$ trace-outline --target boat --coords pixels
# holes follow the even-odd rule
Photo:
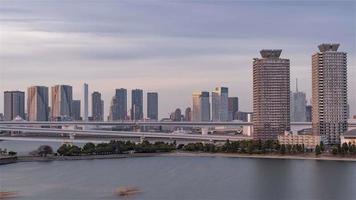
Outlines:
[[[137,194],[141,192],[138,187],[133,187],[129,186],[131,187],[120,187],[116,189],[116,193],[120,196],[129,196]]]

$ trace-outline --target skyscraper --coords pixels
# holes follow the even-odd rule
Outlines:
[[[192,96],[193,96],[193,103],[192,120],[195,121],[199,122],[200,121],[210,121],[210,109],[209,92],[202,91],[204,92],[194,92]]]
[[[306,95],[305,93],[298,90],[298,83],[296,80],[296,92],[292,92],[291,90],[291,101],[290,99],[291,104],[291,108],[290,117],[292,122],[305,122],[306,120]]]
[[[187,107],[185,110],[184,122],[185,121],[189,121],[187,122],[192,121],[192,112],[190,107]]]
[[[311,105],[307,105],[305,109],[306,109],[306,122],[312,122],[312,106]]]
[[[116,99],[117,107],[116,105],[117,113],[117,119],[119,120],[123,120],[127,119],[127,90],[123,88],[119,88],[121,89],[116,89],[115,97]]]
[[[148,92],[147,95],[147,118],[151,119],[152,120],[158,120],[158,93],[154,92]]]
[[[262,50],[260,51],[262,58],[255,58],[253,62],[253,125],[254,129],[253,134],[254,139],[269,140],[278,140],[278,135],[290,130],[290,63],[289,59],[284,59],[280,58],[281,50]]]
[[[324,141],[329,144],[336,144],[340,143],[340,135],[347,131],[347,54],[344,52],[337,52],[339,44],[322,44],[318,46],[320,52],[315,53],[312,57],[312,106],[313,108],[312,113],[313,135],[321,135]]]
[[[131,102],[131,120],[142,120],[143,118],[143,90],[139,89],[134,89],[133,91],[132,89]]]
[[[101,98],[101,93],[100,93],[96,91],[92,93],[92,117],[94,121],[103,121],[104,117],[103,100]]]
[[[81,120],[81,101],[79,100],[73,100],[72,103],[72,112],[71,116],[73,120],[77,121]]]
[[[51,88],[51,108],[52,120],[63,120],[68,119],[71,117],[72,109],[72,99],[73,101],[72,94],[72,86],[66,85],[56,85]]]
[[[239,109],[239,102],[238,97],[229,97],[228,100],[228,109],[229,117],[229,121],[236,120],[237,118],[237,113]]]
[[[84,121],[88,121],[88,109],[89,105],[88,100],[89,96],[88,98],[89,93],[88,84],[84,83],[84,89],[83,87],[84,91]]]
[[[48,87],[42,86],[32,86],[27,89],[27,106],[28,120],[31,121],[48,121],[49,119],[49,104]]]
[[[226,87],[217,87],[212,93],[212,121],[217,121],[224,122],[228,121],[229,116],[228,113],[228,88]]]
[[[110,107],[109,116],[109,120],[115,121],[116,120],[126,120],[127,118],[127,90],[123,88],[119,88],[121,89],[116,89],[115,95],[112,99]]]
[[[4,94],[4,120],[6,121],[10,121],[17,117],[18,116],[22,118],[23,119],[25,119],[25,93],[21,91],[5,91]]]

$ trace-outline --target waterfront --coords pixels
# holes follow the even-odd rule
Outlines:
[[[312,200],[316,199],[333,200],[342,197],[346,199],[354,199],[356,195],[354,188],[356,181],[356,163],[350,162],[300,160],[252,159],[244,158],[201,157],[143,157],[139,158],[128,158],[113,160],[91,160],[69,161],[37,162],[26,162],[0,166],[0,181],[2,191],[17,191],[20,199],[59,199],[118,199],[114,192],[117,187],[136,186],[143,192],[129,199],[239,199],[248,200],[271,199]]]

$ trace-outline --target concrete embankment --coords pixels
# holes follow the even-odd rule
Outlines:
[[[121,158],[140,157],[148,157],[159,156],[165,153],[136,153],[134,154],[120,154],[100,155],[92,155],[72,156],[49,156],[45,157],[33,156],[19,156],[17,160],[17,162],[39,162],[44,161],[42,162],[51,161],[62,161],[81,160],[85,160],[104,159],[117,159]]]
[[[17,157],[13,156],[6,156],[4,157],[0,157],[0,165],[15,163],[17,161]]]

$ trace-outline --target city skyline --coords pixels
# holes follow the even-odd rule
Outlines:
[[[218,86],[228,86],[230,95],[240,97],[240,108],[244,111],[252,111],[252,70],[250,61],[260,49],[274,48],[283,49],[283,56],[291,60],[291,81],[298,77],[300,90],[306,93],[308,104],[311,97],[311,55],[318,51],[316,46],[322,43],[341,43],[340,50],[348,53],[348,68],[349,102],[352,116],[356,111],[355,104],[356,100],[355,83],[355,2],[328,2],[322,5],[315,2],[280,2],[276,3],[254,2],[221,2],[218,6],[212,2],[193,2],[185,3],[156,1],[151,4],[125,1],[115,2],[109,1],[104,5],[98,3],[84,4],[77,2],[70,5],[74,8],[68,10],[68,4],[59,2],[45,3],[11,2],[0,4],[0,22],[2,26],[0,42],[5,50],[0,52],[0,112],[3,113],[3,92],[7,90],[23,90],[32,85],[44,85],[48,87],[59,84],[67,84],[73,86],[73,99],[82,99],[82,84],[86,81],[90,86],[90,92],[99,91],[106,103],[104,116],[108,116],[110,104],[114,89],[123,87],[128,89],[141,88],[145,91],[157,91],[160,95],[160,102],[173,102],[169,104],[161,104],[159,111],[159,119],[177,107],[184,108],[191,104],[191,92],[199,90],[209,91]],[[274,10],[279,10],[286,17],[275,19]],[[165,12],[167,19],[158,17],[157,11]],[[108,7],[116,7],[120,12],[107,12]],[[145,25],[148,19],[153,23],[154,30]],[[121,19],[129,19],[127,23],[117,24]],[[88,17],[88,13],[95,15],[95,22]],[[198,8],[203,12],[198,13],[188,12]],[[134,9],[138,12],[135,17],[129,14]],[[278,27],[283,24],[290,27],[282,30]],[[77,7],[87,8],[78,12]],[[250,17],[243,17],[250,13],[255,13]],[[193,18],[198,19],[193,22],[187,19]],[[333,27],[327,31],[324,31],[325,27]],[[262,26],[250,26],[257,23]],[[248,7],[250,12],[243,12]],[[330,16],[330,12],[338,14]],[[264,26],[265,21],[270,26]],[[59,15],[65,11],[66,15]]]

